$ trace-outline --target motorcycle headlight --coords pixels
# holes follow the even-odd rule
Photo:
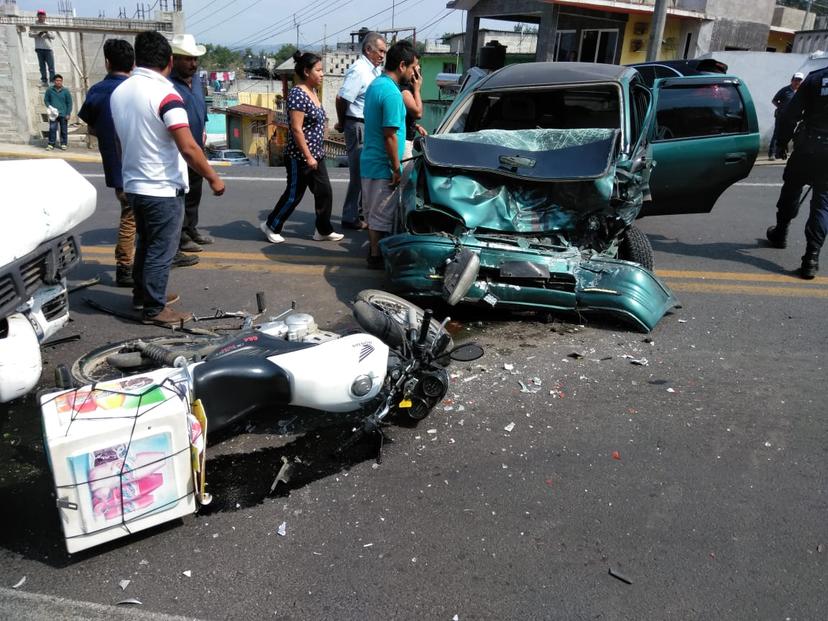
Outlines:
[[[362,397],[368,394],[371,390],[373,383],[371,378],[367,375],[361,375],[356,377],[351,386],[351,393],[357,397]]]

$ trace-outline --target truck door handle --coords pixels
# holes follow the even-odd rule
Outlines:
[[[737,152],[733,153],[727,153],[725,156],[725,164],[737,164],[746,161],[747,157],[746,152]]]

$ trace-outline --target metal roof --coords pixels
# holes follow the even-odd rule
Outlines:
[[[247,104],[240,104],[235,106],[229,107],[224,112],[241,116],[255,117],[266,116],[270,113],[274,113],[274,111],[263,107]]]
[[[631,68],[616,65],[597,63],[553,62],[533,62],[508,65],[485,78],[474,90],[497,90],[507,88],[559,84],[566,84],[615,81],[619,81],[624,75],[635,73]]]

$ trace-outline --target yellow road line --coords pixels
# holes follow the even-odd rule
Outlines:
[[[821,287],[828,284],[828,278],[822,277],[806,282],[793,275],[671,270],[659,270],[655,273],[665,280],[672,289],[678,292],[688,292],[771,296],[776,297],[793,296],[797,297],[828,298],[828,288]],[[312,276],[334,275],[338,273],[368,273],[364,268],[364,259],[349,256],[315,255],[269,256],[263,253],[204,251],[198,254],[201,261],[189,269],[249,272],[289,275]],[[114,265],[114,246],[84,246],[81,253],[103,265]]]
[[[736,272],[716,272],[694,271],[670,270],[656,270],[656,275],[662,278],[669,279],[725,280],[759,282],[792,283],[792,282],[802,284],[802,280],[795,275],[773,274],[763,274]],[[824,277],[819,277],[809,282],[812,284],[828,284],[828,278]]]
[[[363,265],[366,261],[362,258],[339,254],[335,255],[283,255],[259,253],[241,252],[203,251],[195,254],[200,258],[206,260],[226,260],[240,262],[291,263],[298,263],[303,265],[316,264],[324,264],[339,265],[344,264]],[[114,255],[114,246],[83,246],[81,250],[82,255]]]
[[[797,297],[828,298],[828,289],[789,286],[783,287],[761,286],[692,282],[668,281],[669,286],[672,290],[680,292],[719,293],[726,294],[755,295],[781,297]]]

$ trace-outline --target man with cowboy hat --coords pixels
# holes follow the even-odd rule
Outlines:
[[[176,90],[184,101],[191,133],[197,145],[203,149],[205,138],[205,126],[207,118],[207,107],[198,71],[198,59],[206,53],[205,46],[197,44],[192,34],[175,34],[171,42],[173,57],[173,67],[170,78]],[[185,197],[185,213],[178,252],[173,261],[173,266],[182,266],[191,265],[198,262],[197,257],[183,252],[200,252],[202,245],[214,243],[212,237],[197,230],[198,213],[202,192],[202,176],[188,166],[189,189]]]

